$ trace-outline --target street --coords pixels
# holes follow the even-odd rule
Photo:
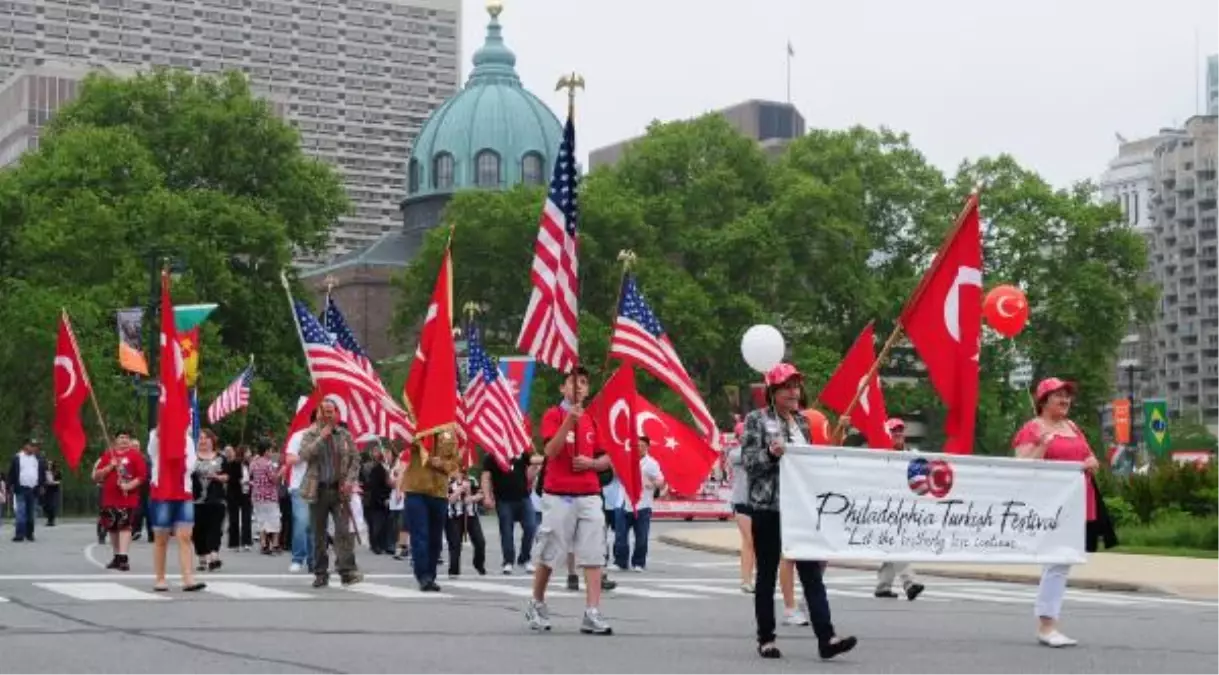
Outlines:
[[[1034,641],[1033,586],[926,577],[927,592],[916,602],[872,598],[874,575],[848,570],[830,570],[831,603],[838,632],[859,636],[860,647],[837,662],[822,665],[809,628],[782,627],[779,642],[785,658],[777,662],[760,660],[754,652],[752,598],[739,590],[734,559],[662,545],[655,540],[669,528],[692,525],[656,523],[647,573],[614,573],[620,588],[605,595],[602,610],[615,629],[612,638],[578,634],[582,596],[559,591],[560,574],[549,597],[555,626],[550,634],[532,634],[522,618],[530,581],[522,574],[499,574],[500,553],[494,520],[487,517],[489,575],[479,578],[465,561],[460,581],[441,578],[442,594],[419,594],[406,563],[358,550],[357,557],[368,581],[352,588],[311,589],[309,574],[288,575],[288,558],[225,552],[223,571],[200,575],[210,588],[192,597],[177,591],[153,595],[150,545],[133,543],[131,573],[106,572],[109,549],[97,545],[92,524],[80,520],[37,529],[37,543],[11,543],[11,520],[0,545],[0,648],[7,672],[318,672],[807,672],[1217,672],[1216,603],[1150,595],[1069,590],[1062,629],[1082,643],[1074,649],[1051,650]],[[177,569],[171,544],[170,570]]]

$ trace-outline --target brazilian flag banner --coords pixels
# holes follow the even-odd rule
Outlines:
[[[1164,455],[1168,451],[1170,443],[1168,424],[1168,413],[1166,401],[1162,399],[1149,399],[1144,401],[1145,432],[1144,437],[1147,451],[1156,455]]]

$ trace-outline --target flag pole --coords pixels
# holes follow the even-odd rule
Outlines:
[[[566,89],[568,98],[568,117],[567,124],[574,124],[576,89],[585,89],[585,79],[574,71],[569,74],[563,75],[558,81],[555,87],[555,91]],[[575,335],[577,349],[577,354],[574,368],[578,368],[582,365],[578,350],[579,338],[579,304],[577,304]],[[577,302],[581,301],[583,286],[578,284],[578,271],[577,273],[576,286]],[[574,246],[578,254],[581,233],[577,230],[574,240]],[[574,130],[573,133],[573,145],[571,149],[573,154],[571,161],[575,163]]]
[[[616,298],[612,311],[614,316],[611,319],[611,334],[612,336],[613,326],[618,315],[623,295],[623,291],[630,269],[637,260],[637,256],[633,250],[625,249],[619,251],[617,259],[621,265],[620,281]],[[608,371],[611,359],[609,348],[606,354],[602,369],[602,387],[609,376]]]
[[[852,399],[838,420],[833,435],[834,444],[839,444],[844,436],[845,426],[844,419],[848,418],[858,403],[863,391],[877,374],[882,364],[887,361],[890,353],[904,333],[900,314],[895,323],[893,330],[883,345],[867,374],[861,381]],[[938,250],[932,264],[905,304],[902,313],[917,302],[925,291],[928,279],[932,277],[944,253],[964,224],[966,218],[971,211],[976,208],[980,194],[984,187],[983,182],[978,182],[971,191],[962,210],[958,216],[952,228]]]
[[[101,413],[99,404],[94,390],[89,379],[83,358],[76,340],[75,334],[70,321],[70,318],[65,308],[61,307],[62,318],[68,330],[69,337],[77,358],[81,365],[81,373],[85,383],[89,391],[91,403],[97,417],[107,448],[111,447],[112,443],[105,421]]]
[[[294,299],[291,293],[289,281],[285,270],[281,270],[281,281],[286,295],[300,345],[302,349],[302,354],[306,356],[306,365],[310,375],[311,380],[311,384],[316,384],[316,378],[313,372],[312,365],[309,359],[306,345],[304,341],[299,318],[297,317],[294,303]]]
[[[241,428],[239,440],[239,446],[245,444],[245,436],[248,413],[250,405],[250,400],[248,400],[246,405],[243,409]],[[252,371],[254,364],[254,356],[252,353],[250,356],[248,368]],[[252,382],[251,385],[250,397],[252,400]]]
[[[788,39],[786,53],[786,100],[789,105],[791,104],[791,65],[793,54],[792,44]]]

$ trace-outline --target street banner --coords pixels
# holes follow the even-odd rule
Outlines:
[[[1114,429],[1114,439],[1117,444],[1122,445],[1128,445],[1131,441],[1131,420],[1130,416],[1131,408],[1131,401],[1124,399],[1119,399],[1112,402],[1113,419]]]
[[[522,411],[528,414],[536,362],[532,357],[512,356],[499,357],[498,367],[516,394],[518,402]]]
[[[852,560],[975,563],[1079,564],[1085,562],[1085,480],[1079,463],[973,456],[869,450],[826,446],[789,445],[781,461],[780,491],[783,556],[797,560]]]
[[[147,363],[142,350],[142,323],[144,312],[144,308],[135,307],[116,310],[119,344],[118,353],[120,367],[127,371],[144,376],[148,375]]]
[[[1162,399],[1149,399],[1144,401],[1144,441],[1147,451],[1158,456],[1164,456],[1168,451],[1170,444],[1170,439],[1168,425],[1168,413],[1166,401]]]

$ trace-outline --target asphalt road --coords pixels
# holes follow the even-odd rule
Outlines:
[[[857,651],[829,664],[820,663],[809,628],[780,628],[781,662],[763,661],[754,654],[752,599],[739,591],[734,560],[653,543],[648,572],[615,574],[622,586],[603,601],[603,611],[616,630],[611,638],[579,635],[580,597],[557,593],[549,599],[556,628],[549,634],[530,633],[522,618],[529,580],[495,573],[500,557],[497,537],[488,544],[493,573],[483,578],[467,574],[454,584],[441,577],[442,596],[417,594],[406,563],[358,552],[359,563],[369,577],[365,588],[311,590],[308,575],[288,575],[288,560],[250,553],[226,554],[224,571],[206,575],[211,588],[197,595],[152,596],[150,546],[134,544],[131,573],[105,572],[108,551],[96,545],[91,524],[73,523],[38,530],[37,543],[11,543],[11,520],[5,521],[0,542],[0,650],[4,672],[85,672],[104,673],[181,672],[316,673],[375,672],[806,672],[1218,672],[1216,603],[1094,591],[1069,592],[1063,630],[1082,642],[1076,649],[1052,650],[1035,644],[1031,586],[927,578],[928,592],[916,602],[873,599],[870,575],[853,571],[830,571],[831,603],[839,633],[859,636]],[[495,533],[494,520],[484,519],[484,531]],[[654,538],[669,525],[657,523]]]

